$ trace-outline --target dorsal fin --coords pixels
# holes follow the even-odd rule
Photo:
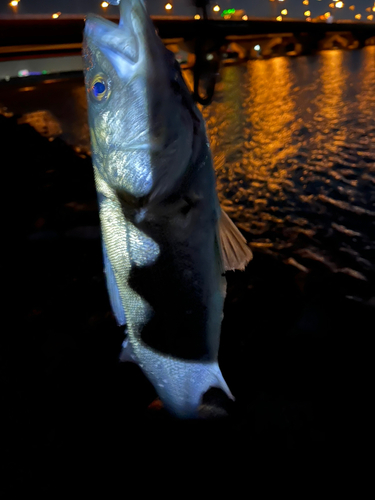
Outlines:
[[[253,256],[252,252],[248,246],[246,240],[225,212],[221,209],[221,216],[219,222],[219,231],[222,251],[223,261],[225,271],[232,270],[244,270],[247,264],[252,260]]]

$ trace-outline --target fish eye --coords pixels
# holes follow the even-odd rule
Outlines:
[[[106,78],[102,74],[101,76],[100,74],[95,76],[91,83],[90,89],[91,93],[91,94],[95,100],[100,102],[101,101],[108,98],[110,94],[110,87],[109,83]]]

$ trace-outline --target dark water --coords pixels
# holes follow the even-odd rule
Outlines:
[[[250,61],[245,65],[223,67],[213,104],[202,111],[206,120],[218,177],[218,191],[222,205],[242,230],[246,232],[252,247],[280,257],[287,263],[307,272],[314,266],[322,266],[334,273],[345,274],[364,284],[375,280],[375,48],[370,46],[358,51],[326,51],[314,56]],[[86,117],[86,102],[82,81],[77,79],[5,89],[0,100],[10,110],[21,114],[46,135],[58,136],[84,151],[89,150],[89,134]],[[365,285],[359,295],[372,295]],[[191,74],[185,73],[186,80],[191,81]]]
[[[214,156],[218,158],[218,182],[220,198],[224,207],[242,229],[251,235],[251,244],[292,259],[308,268],[318,261],[335,273],[345,273],[359,280],[374,280],[375,257],[375,47],[369,47],[358,52],[325,51],[316,56],[293,59],[277,58],[266,61],[250,61],[247,66],[228,67],[224,71],[214,104],[203,111],[207,122]]]
[[[353,52],[325,52],[315,56],[251,61],[247,65],[224,67],[213,104],[204,110],[218,174],[218,190],[222,205],[244,233],[254,251],[254,259],[244,272],[227,273],[228,291],[225,305],[219,356],[220,367],[237,402],[228,410],[230,417],[219,422],[175,422],[164,414],[147,410],[156,393],[135,365],[116,363],[124,336],[111,315],[103,271],[98,212],[90,158],[83,153],[89,147],[85,97],[81,78],[45,83],[19,82],[19,87],[1,84],[0,102],[20,117],[0,117],[3,198],[2,227],[5,254],[1,277],[10,272],[9,282],[1,285],[11,305],[6,307],[1,338],[0,373],[3,425],[2,447],[10,491],[47,491],[52,499],[59,484],[71,488],[75,477],[87,489],[102,479],[108,487],[120,479],[121,495],[132,465],[149,479],[150,470],[159,472],[155,483],[164,487],[171,477],[180,477],[184,484],[191,484],[200,469],[211,487],[220,486],[224,477],[236,485],[243,467],[247,488],[252,487],[255,466],[262,457],[269,477],[269,458],[278,455],[278,469],[286,464],[296,478],[295,470],[285,458],[290,453],[304,468],[314,456],[314,472],[325,463],[331,472],[335,453],[369,441],[365,423],[373,393],[370,370],[373,364],[371,343],[375,318],[375,46]],[[208,480],[206,472],[210,463],[216,466]],[[349,456],[357,461],[361,454],[356,451]],[[333,434],[339,433],[339,444],[334,443]],[[77,155],[67,143],[81,150]]]

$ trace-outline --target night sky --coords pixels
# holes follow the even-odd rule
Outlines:
[[[304,18],[303,14],[306,10],[310,10],[313,17],[323,14],[328,11],[334,11],[335,19],[353,19],[355,14],[362,13],[362,20],[366,20],[368,13],[365,9],[374,5],[374,0],[350,0],[346,2],[343,9],[330,9],[329,6],[332,0],[309,0],[309,6],[303,5],[302,0],[284,0],[284,2],[271,2],[267,0],[217,0],[222,9],[230,8],[244,9],[249,16],[270,17],[276,11],[278,15],[282,9],[288,9],[288,17],[295,18]],[[68,14],[79,14],[91,12],[102,13],[104,9],[100,8],[101,0],[21,0],[18,9],[18,14],[47,14],[59,11]],[[191,5],[191,0],[170,0],[174,7],[173,13],[177,15],[193,15],[197,12]],[[164,6],[167,0],[146,0],[150,14],[160,15],[165,13]],[[12,14],[12,9],[9,5],[9,0],[0,0],[0,14]],[[117,14],[119,8],[112,6],[106,9],[107,14]],[[348,10],[350,5],[355,5],[355,11]],[[211,7],[217,2],[211,2]]]

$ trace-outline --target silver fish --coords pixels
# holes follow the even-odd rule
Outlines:
[[[169,411],[180,418],[196,418],[203,394],[211,387],[221,388],[229,397],[233,398],[218,365],[218,353],[226,285],[224,274],[226,268],[243,268],[252,256],[244,238],[220,208],[215,188],[215,176],[203,118],[193,102],[173,55],[164,46],[157,34],[142,0],[121,0],[119,25],[90,14],[86,20],[83,52],[93,164],[100,214],[105,272],[112,309],[119,325],[127,325],[127,337],[123,345],[122,360],[131,360],[137,363],[154,386],[161,400]]]

